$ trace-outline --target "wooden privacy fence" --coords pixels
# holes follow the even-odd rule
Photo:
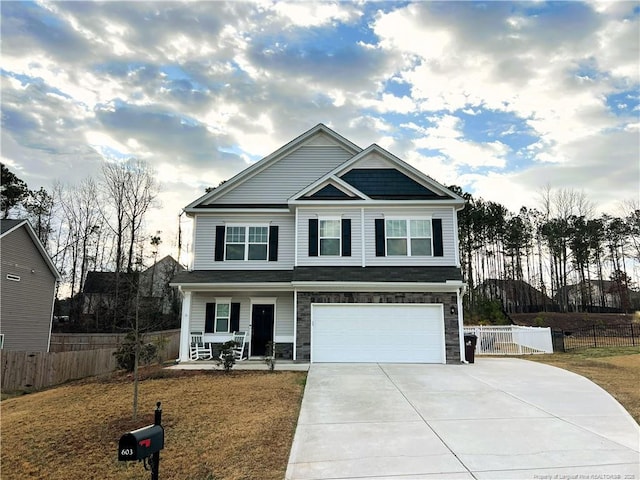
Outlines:
[[[114,348],[100,349],[58,353],[9,351],[3,350],[0,354],[0,370],[2,377],[2,391],[8,391],[31,389],[39,389],[63,383],[67,381],[111,372],[115,370],[117,365],[116,360],[113,354]]]
[[[464,326],[464,335],[475,335],[477,339],[475,354],[479,355],[518,355],[544,353],[553,353],[552,337],[550,328],[530,327],[512,325],[508,326]]]
[[[117,348],[125,338],[126,334],[107,334],[103,333],[89,334],[52,333],[51,337],[50,348],[50,352],[61,352],[76,351],[109,348]],[[157,345],[163,344],[162,351],[159,347],[159,356],[164,360],[178,358],[179,354],[180,329],[157,332],[152,332],[144,334],[143,339],[144,343],[154,343]]]

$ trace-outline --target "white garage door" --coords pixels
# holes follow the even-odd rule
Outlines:
[[[444,328],[442,305],[408,304],[312,304],[311,355],[311,362],[369,362],[392,363],[445,363]]]

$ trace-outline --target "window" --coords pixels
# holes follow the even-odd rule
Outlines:
[[[249,227],[248,252],[248,260],[267,260],[268,231],[268,227]]]
[[[387,219],[385,222],[386,244],[386,254],[389,256],[432,256],[432,236],[431,221],[428,219],[414,219],[410,220],[400,219]]]
[[[245,227],[228,227],[226,230],[226,260],[244,260],[245,244]]]
[[[205,303],[205,328],[204,333],[228,333],[239,330],[240,316],[240,303],[231,303],[231,298],[216,298],[216,302]]]
[[[229,333],[230,315],[230,303],[216,303],[215,312],[215,333]]]
[[[340,256],[341,236],[341,221],[338,219],[332,219],[322,220],[319,220],[319,244],[320,246],[319,251],[321,256]]]
[[[226,230],[225,245],[225,260],[267,260],[269,231],[268,226],[227,226]]]

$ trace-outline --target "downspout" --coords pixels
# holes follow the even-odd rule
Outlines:
[[[362,267],[366,267],[366,260],[365,237],[365,218],[364,207],[362,207],[361,210],[361,263]]]
[[[55,302],[60,283],[58,280],[54,280],[54,289],[52,302],[51,309],[50,321],[48,337],[47,348],[47,353],[50,352],[50,345],[52,333],[53,321],[53,316],[55,309]]]
[[[297,302],[297,289],[294,289],[293,293],[294,295],[293,313],[294,315],[293,324],[294,328],[293,333],[294,333],[293,344],[293,354],[292,358],[295,362],[297,359]]]
[[[298,233],[299,223],[298,225],[299,219],[299,210],[297,206],[295,209],[295,216],[294,239],[294,267],[298,267]],[[294,302],[295,304],[295,299]]]
[[[461,361],[464,365],[470,363],[466,360],[465,343],[464,338],[463,311],[462,298],[466,288],[462,287],[457,290],[457,304],[458,320],[459,332],[460,354]]]

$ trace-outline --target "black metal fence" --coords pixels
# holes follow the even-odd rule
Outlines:
[[[640,346],[640,326],[631,324],[624,324],[620,325],[595,325],[578,329],[566,330],[554,330],[552,333],[554,351],[566,351],[579,348],[613,347],[632,346]]]

